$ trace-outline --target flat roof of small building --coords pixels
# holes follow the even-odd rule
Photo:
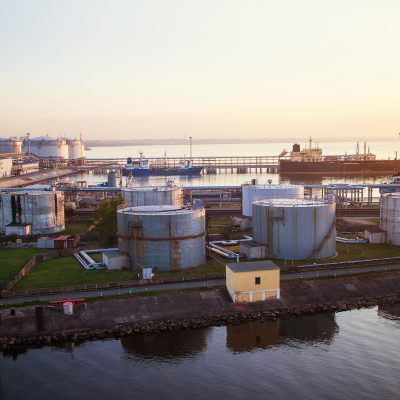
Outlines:
[[[237,263],[230,263],[225,265],[234,272],[250,272],[254,271],[273,270],[278,270],[280,269],[275,263],[270,260],[264,260],[260,261],[245,262]]]
[[[101,252],[109,258],[124,256],[125,255],[121,253],[117,250],[104,250],[106,251]]]

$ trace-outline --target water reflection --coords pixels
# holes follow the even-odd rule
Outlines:
[[[195,330],[187,330],[169,331],[160,333],[142,334],[138,334],[121,338],[121,343],[124,350],[127,354],[137,356],[141,358],[148,359],[167,360],[185,358],[206,350],[209,329],[197,329]]]
[[[400,304],[385,304],[387,305],[382,305],[378,306],[378,315],[379,317],[400,323]]]
[[[334,314],[318,314],[320,315],[305,316],[298,318],[294,318],[271,321],[254,321],[236,326],[226,326],[226,344],[229,349],[235,352],[247,352],[256,349],[263,349],[283,343],[289,343],[293,344],[293,341],[302,342],[310,342],[314,344],[318,342],[329,344],[337,334],[339,330]]]

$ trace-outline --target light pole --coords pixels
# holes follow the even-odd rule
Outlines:
[[[189,136],[190,151],[190,159],[192,159],[192,136]]]

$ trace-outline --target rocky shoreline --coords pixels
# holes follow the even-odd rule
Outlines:
[[[16,336],[0,337],[0,350],[5,351],[20,347],[29,346],[58,345],[69,341],[78,342],[111,338],[118,338],[143,333],[153,333],[186,329],[194,329],[227,325],[238,325],[243,322],[254,320],[262,321],[296,317],[321,313],[328,313],[346,311],[354,309],[367,308],[380,305],[400,303],[400,294],[387,295],[368,297],[318,304],[305,304],[289,306],[279,306],[266,309],[259,304],[245,306],[234,311],[195,318],[169,319],[154,320],[132,324],[121,324],[106,328],[63,330],[59,332],[26,336]]]

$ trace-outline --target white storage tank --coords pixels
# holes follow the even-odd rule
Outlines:
[[[300,185],[278,184],[257,184],[255,180],[252,184],[246,184],[242,185],[242,214],[251,218],[252,214],[252,203],[255,201],[267,199],[277,199],[281,198],[286,199],[304,199],[304,187]]]
[[[11,138],[0,138],[0,154],[7,153],[21,154],[22,152],[22,143],[20,139],[9,137]]]
[[[84,142],[80,139],[66,139],[66,140],[68,147],[68,158],[71,160],[75,160],[80,159],[85,157],[85,147]]]
[[[177,270],[196,267],[205,264],[205,208],[193,209],[187,208],[177,205],[159,205],[157,206],[145,206],[125,208],[118,211],[118,247],[120,252],[128,256],[130,268],[139,271],[143,268],[151,268],[155,271],[160,270]]]
[[[387,243],[391,244],[400,245],[400,193],[389,193],[381,195],[380,200],[380,229],[386,232],[386,237]]]
[[[334,256],[336,252],[336,232],[335,215],[336,203],[322,200],[288,199],[259,200],[253,204],[253,240],[257,243],[267,246],[267,257],[280,259],[295,260],[320,259]]]
[[[55,138],[47,136],[43,136],[30,139],[28,138],[24,139],[23,146],[23,150],[25,153],[29,152],[41,158],[54,157],[52,158],[68,159],[69,156],[68,147],[66,140],[61,138]]]
[[[30,226],[29,230],[31,235],[42,234],[49,234],[61,231],[65,229],[64,214],[64,194],[59,191],[50,191],[41,190],[25,191],[21,189],[14,191],[6,191],[0,192],[0,231],[5,234],[8,226],[9,232],[11,227]]]
[[[183,190],[182,188],[172,184],[168,184],[164,186],[133,187],[129,187],[122,190],[122,194],[125,201],[128,205],[133,207],[138,206],[165,205],[182,205],[184,197]]]

